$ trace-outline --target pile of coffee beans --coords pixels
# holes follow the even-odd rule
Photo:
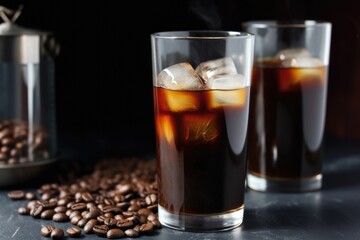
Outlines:
[[[18,163],[24,163],[29,161],[29,157],[33,157],[34,159],[43,158],[48,158],[49,154],[47,144],[48,140],[48,134],[43,128],[34,126],[34,132],[29,139],[29,133],[28,124],[25,122],[17,120],[0,120],[0,165],[7,164],[11,165]]]
[[[65,230],[66,234],[72,238],[79,237],[83,234],[93,234],[111,239],[117,239],[127,237],[133,238],[142,235],[150,234],[153,230],[161,227],[157,212],[158,188],[156,180],[156,167],[155,160],[149,160],[134,158],[124,159],[103,159],[96,164],[91,172],[64,183],[50,183],[44,184],[34,192],[19,190],[8,192],[8,197],[14,200],[28,200],[26,205],[18,209],[19,214],[56,222],[70,222],[75,226]],[[43,227],[40,232],[42,236],[60,239],[64,238],[64,231],[50,224]]]

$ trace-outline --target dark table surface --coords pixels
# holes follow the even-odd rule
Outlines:
[[[245,197],[245,205],[244,222],[242,226],[226,232],[210,233],[194,233],[177,231],[166,228],[159,229],[149,236],[142,236],[138,239],[159,240],[178,240],[182,239],[197,240],[210,240],[214,239],[223,240],[241,239],[246,240],[270,240],[331,239],[360,240],[360,144],[355,142],[334,141],[330,140],[325,143],[324,175],[323,182],[323,189],[315,192],[301,193],[264,193],[247,190]],[[49,224],[49,220],[35,219],[29,216],[22,216],[17,213],[18,208],[25,205],[25,201],[12,201],[7,196],[7,192],[12,189],[0,189],[0,240],[13,239],[21,240],[36,239],[47,239],[40,236],[41,225]],[[51,223],[64,229],[73,225],[70,223]],[[82,235],[82,239],[104,239],[94,235]]]

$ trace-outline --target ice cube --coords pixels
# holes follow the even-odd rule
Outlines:
[[[246,103],[247,99],[247,94],[248,88],[240,88],[242,89],[230,90],[217,90],[211,91],[209,92],[210,96],[210,100],[209,105],[210,103],[210,108],[214,108],[231,106],[236,107],[244,107]]]
[[[298,58],[288,58],[281,61],[281,65],[284,67],[303,68],[313,68],[320,67],[324,65],[320,59],[309,57],[300,57]]]
[[[211,78],[222,75],[236,75],[237,73],[236,67],[232,58],[228,57],[224,57],[226,58],[222,58],[208,61],[202,63],[198,65],[196,69],[195,69],[198,75],[203,79],[205,83]]]
[[[230,75],[218,76],[210,78],[206,83],[207,87],[210,89],[216,89],[229,90],[242,88],[246,86],[246,82],[244,76],[240,74],[235,74],[237,75]]]
[[[192,66],[187,62],[182,62],[184,63],[179,63],[171,66],[164,69],[158,74],[157,79],[158,85],[165,88],[175,90],[194,90],[203,89],[204,85],[201,78],[197,74]]]
[[[311,53],[304,48],[288,48],[290,49],[285,49],[280,51],[276,54],[275,58],[280,59],[281,65],[283,67],[305,68],[310,68],[319,67],[324,65],[320,59],[315,58],[311,56]]]
[[[197,115],[191,114],[189,114],[184,116],[184,120],[185,138],[186,141],[208,142],[214,140],[219,136],[220,132],[217,120],[215,115],[207,114],[200,114],[202,115],[196,114]]]
[[[165,101],[167,104],[169,110],[173,112],[191,111],[198,110],[200,107],[200,100],[195,96],[194,91],[190,91],[184,92],[186,91],[180,91],[166,90],[164,93]]]
[[[307,58],[311,57],[311,55],[309,51],[304,48],[287,48],[289,49],[284,49],[279,51],[276,55],[275,58],[279,58],[281,60],[296,58]]]
[[[297,69],[292,69],[279,75],[279,87],[281,91],[287,91],[297,84],[323,84],[325,79],[323,68],[324,64],[320,59],[312,57],[309,51],[303,48],[291,48],[282,50],[277,53],[276,58],[280,60],[280,66],[287,68],[295,68]]]

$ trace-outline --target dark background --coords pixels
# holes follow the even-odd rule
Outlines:
[[[303,19],[326,20],[333,23],[329,78],[328,107],[327,112],[326,137],[347,140],[360,140],[360,134],[360,41],[360,18],[358,1],[300,0],[236,0],[208,1],[203,0],[145,1],[102,1],[11,0],[0,2],[3,6],[14,9],[18,8],[21,3],[24,7],[22,14],[17,21],[19,25],[53,32],[61,47],[60,53],[56,58],[56,97],[57,123],[60,152],[69,158],[91,158],[142,155],[147,154],[152,155],[155,151],[152,92],[152,84],[150,34],[154,32],[172,30],[216,29],[223,30],[241,30],[241,23],[248,20],[265,19]]]

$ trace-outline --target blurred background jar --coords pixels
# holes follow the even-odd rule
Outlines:
[[[58,155],[57,146],[57,140],[55,108],[55,66],[54,57],[59,50],[52,33],[35,30],[21,27],[14,23],[21,13],[22,7],[16,10],[12,10],[0,5],[0,16],[4,22],[0,24],[0,167],[4,169],[8,169],[21,166],[34,166],[45,165],[56,160]],[[0,178],[0,182],[12,183],[18,181],[12,176],[4,176]],[[23,174],[27,175],[31,175],[31,172]]]

